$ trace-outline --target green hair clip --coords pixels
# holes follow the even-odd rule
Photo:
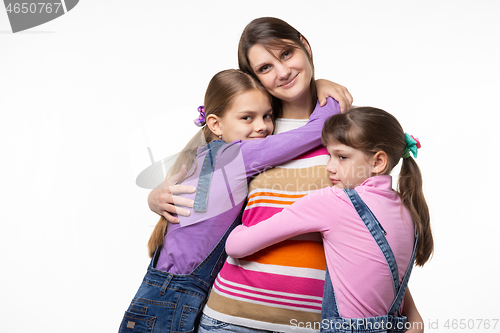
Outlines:
[[[410,157],[410,151],[413,155],[416,159],[418,154],[418,149],[422,147],[418,138],[415,138],[407,133],[405,133],[406,139],[406,147],[402,157],[405,158]]]

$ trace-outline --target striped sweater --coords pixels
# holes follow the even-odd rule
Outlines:
[[[248,257],[237,259],[229,257],[217,277],[207,304],[204,309],[205,314],[220,321],[253,328],[272,331],[315,332],[310,327],[319,328],[326,262],[320,234],[313,233],[295,237],[262,250]],[[328,154],[324,147],[319,147],[278,167],[265,171],[250,181],[248,203],[243,215],[243,224],[249,226],[256,224],[270,217],[312,191],[332,185],[325,170]],[[308,120],[278,119],[277,128],[279,132],[304,125]]]

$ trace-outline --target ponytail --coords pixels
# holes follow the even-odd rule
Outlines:
[[[419,236],[415,262],[417,266],[423,266],[428,260],[432,254],[434,245],[431,231],[429,210],[423,194],[423,184],[420,170],[414,159],[410,156],[403,159],[398,184],[398,190],[402,202],[409,211],[415,224]]]
[[[153,257],[157,249],[162,247],[164,243],[164,239],[166,232],[168,221],[164,218],[166,217],[161,216],[160,220],[157,223],[152,233],[148,242],[148,253],[150,258],[154,258]]]
[[[165,182],[170,177],[180,172],[183,166],[185,164],[189,172],[177,182],[180,183],[192,175],[196,169],[196,156],[198,147],[205,146],[207,143],[206,136],[206,130],[207,126],[205,126],[199,131],[198,131],[188,143],[177,157],[173,165],[169,170]],[[148,242],[148,253],[151,259],[153,257],[156,250],[164,245],[164,238],[166,233],[168,222],[162,215],[160,219],[157,223],[152,233]]]

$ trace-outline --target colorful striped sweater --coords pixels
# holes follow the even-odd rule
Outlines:
[[[274,331],[315,332],[313,329],[299,328],[297,323],[309,323],[312,328],[320,319],[326,262],[320,233],[312,233],[295,237],[262,250],[248,257],[236,259],[229,257],[218,275],[204,311],[206,315],[224,322],[258,329]],[[324,147],[319,147],[278,167],[266,171],[258,175],[250,182],[248,203],[243,215],[243,225],[250,226],[256,224],[272,216],[310,192],[332,185],[325,170],[328,154]],[[278,119],[277,130],[281,132],[304,125],[308,120]]]

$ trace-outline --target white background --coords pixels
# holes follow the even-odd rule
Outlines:
[[[151,147],[155,161],[178,151],[198,129],[192,124],[210,78],[220,70],[237,67],[237,42],[245,25],[258,16],[275,16],[286,20],[308,38],[314,53],[317,78],[327,78],[348,87],[357,105],[378,106],[396,115],[406,131],[421,139],[423,145],[418,158],[424,177],[426,196],[431,209],[435,246],[435,257],[423,268],[416,268],[409,284],[428,331],[444,332],[447,319],[499,319],[499,280],[498,153],[498,125],[500,3],[496,1],[246,1],[137,1],[123,0],[97,1],[83,0],[71,11],[55,21],[12,35],[5,10],[0,11],[0,332],[117,332],[124,311],[139,286],[149,261],[145,246],[157,218],[145,203],[149,191],[135,186],[136,175],[151,163],[146,147]],[[473,331],[500,332],[500,327],[477,330],[478,320]]]

